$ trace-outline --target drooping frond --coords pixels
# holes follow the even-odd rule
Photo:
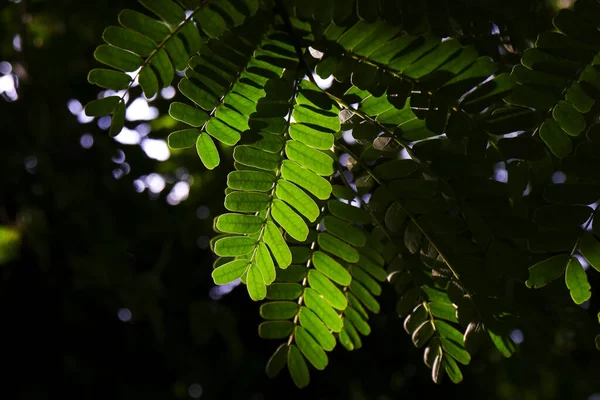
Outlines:
[[[177,87],[190,103],[173,102],[168,113],[181,126],[167,138],[171,148],[195,147],[203,166],[212,170],[222,163],[219,147],[233,147],[233,170],[228,174],[224,203],[227,212],[215,218],[211,249],[218,257],[211,275],[217,285],[241,279],[253,301],[261,301],[260,337],[283,340],[266,367],[272,378],[286,366],[296,386],[305,387],[310,381],[309,365],[321,371],[338,342],[348,350],[359,349],[371,331],[369,315],[381,311],[378,298],[387,279],[399,296],[396,309],[415,347],[424,348],[424,360],[437,384],[445,374],[455,383],[464,379],[459,364],[467,365],[487,339],[506,358],[518,349],[508,333],[519,319],[508,293],[516,281],[536,289],[562,276],[576,304],[587,301],[593,291],[579,255],[600,272],[600,224],[596,209],[600,198],[600,136],[597,122],[599,85],[597,54],[600,48],[596,21],[600,11],[596,1],[578,0],[573,10],[561,10],[553,20],[558,32],[541,33],[534,47],[524,51],[519,64],[492,56],[471,36],[470,3],[388,0],[284,1],[184,0],[145,0],[140,2],[160,19],[125,10],[120,17],[121,27],[108,27],[95,58],[117,70],[93,69],[89,81],[117,93],[88,104],[88,115],[113,115],[112,135],[120,131],[124,121],[126,94],[135,82],[134,73],[147,98],[176,79],[175,71],[185,71]],[[565,173],[565,183],[552,183],[556,171]],[[501,29],[491,20],[483,24],[487,30]],[[314,77],[333,80],[330,88]]]
[[[141,4],[158,19],[133,10],[123,10],[119,15],[120,26],[110,26],[104,31],[103,38],[106,43],[97,48],[94,55],[98,61],[114,69],[94,68],[88,75],[89,82],[113,91],[125,90],[124,95],[111,95],[89,103],[86,107],[86,114],[90,116],[100,116],[112,114],[110,134],[115,135],[121,131],[125,120],[125,96],[136,81],[140,84],[146,97],[151,98],[162,88],[169,86],[174,79],[175,71],[182,71],[186,69],[190,57],[198,52],[207,39],[221,36],[226,30],[227,26],[223,20],[231,21],[232,25],[240,25],[244,20],[241,15],[251,16],[257,12],[259,2],[250,0],[243,2],[222,1],[215,4],[202,2],[190,10],[185,10],[172,0],[140,0]],[[217,23],[216,18],[223,23]]]

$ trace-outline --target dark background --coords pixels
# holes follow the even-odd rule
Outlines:
[[[240,287],[214,301],[208,292],[216,293],[210,275],[213,256],[206,247],[214,216],[223,211],[223,194],[228,163],[207,173],[193,151],[172,152],[167,162],[153,160],[137,145],[124,145],[110,138],[95,120],[82,125],[66,106],[73,98],[84,104],[96,98],[99,90],[86,82],[87,71],[98,66],[92,55],[106,26],[116,24],[119,10],[140,7],[134,0],[87,1],[83,0],[0,1],[0,61],[10,62],[18,98],[2,92],[0,102],[0,224],[19,231],[22,239],[16,258],[0,266],[0,399],[42,399],[76,397],[84,399],[274,399],[299,397],[321,399],[418,399],[434,397],[486,399],[600,399],[600,356],[593,346],[593,336],[598,327],[593,310],[599,309],[597,300],[588,310],[572,305],[562,284],[533,293],[520,286],[511,288],[521,307],[517,327],[525,338],[513,359],[505,360],[487,344],[464,371],[465,381],[460,384],[433,385],[419,349],[415,349],[394,312],[395,296],[392,290],[384,291],[381,314],[371,318],[373,330],[361,350],[350,353],[340,348],[331,353],[329,366],[324,372],[311,371],[311,386],[301,391],[294,387],[286,371],[273,381],[266,377],[263,366],[279,343],[257,338],[258,307]],[[150,138],[164,139],[175,125],[166,114],[169,102],[159,96],[151,105],[160,110],[160,117],[150,122]],[[530,37],[543,27],[552,8],[541,8],[533,14],[515,12]],[[161,193],[137,192],[133,182],[155,172],[167,182]],[[165,201],[174,184],[180,181],[191,183],[189,197],[175,206]],[[84,133],[93,136],[93,145],[86,149],[80,144]],[[14,47],[15,34],[21,37],[21,51]],[[140,96],[140,87],[133,89],[132,96]],[[132,130],[140,121],[126,123]]]

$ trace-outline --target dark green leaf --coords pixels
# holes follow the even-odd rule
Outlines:
[[[553,110],[552,116],[558,123],[564,132],[572,136],[578,136],[586,127],[586,123],[584,118],[580,112],[576,110],[571,103],[564,101],[560,101],[558,105]]]
[[[547,119],[542,125],[540,129],[540,136],[542,139],[548,146],[554,155],[559,158],[564,158],[572,152],[573,148],[572,142],[566,134],[555,121]]]
[[[302,353],[311,364],[318,370],[322,370],[328,365],[328,358],[323,349],[302,326],[296,326],[294,334],[295,342]]]
[[[125,121],[125,117],[126,111],[125,102],[121,100],[117,105],[113,113],[111,120],[111,125],[109,131],[109,135],[112,137],[116,136],[120,133],[123,128]]]
[[[289,348],[287,362],[289,371],[291,376],[294,383],[297,387],[302,388],[308,386],[310,380],[309,376],[309,372],[305,361],[300,351],[295,345],[290,345]]]
[[[195,129],[187,129],[183,130],[177,131],[171,133],[168,137],[168,143],[169,147],[175,149],[179,149],[193,147],[196,143],[200,132]]]
[[[272,379],[272,378],[276,377],[279,373],[287,364],[288,346],[287,344],[282,344],[276,350],[268,361],[266,367],[266,373],[268,377]]]
[[[258,328],[259,336],[266,339],[282,339],[288,337],[292,332],[294,328],[294,324],[290,321],[267,321],[260,324]]]
[[[272,302],[268,302],[264,304],[260,307],[260,314],[262,318],[269,320],[281,320],[290,319],[294,317],[298,311],[298,304],[294,302],[286,301],[276,301]]]
[[[239,256],[247,254],[252,251],[256,243],[255,239],[247,237],[230,236],[224,237],[217,240],[214,245],[214,252],[218,255],[223,257],[232,256]]]
[[[142,60],[136,55],[127,51],[108,45],[99,45],[95,52],[94,56],[97,60],[116,69],[126,72],[132,72],[137,70],[142,64]]]
[[[117,96],[110,96],[89,102],[85,107],[85,114],[88,116],[94,116],[92,117],[108,115],[113,112],[117,106],[121,99]]]
[[[89,72],[88,77],[88,82],[95,84],[103,88],[111,89],[115,91],[128,88],[129,85],[132,81],[130,77],[126,74],[122,72],[112,70],[104,69],[94,69]]]
[[[571,257],[565,273],[565,279],[567,287],[570,291],[571,297],[576,304],[581,304],[590,299],[591,295],[591,288],[585,271],[576,257]]]
[[[314,312],[305,307],[300,308],[299,318],[300,324],[311,334],[324,350],[329,351],[334,349],[336,342],[334,336]]]
[[[267,298],[274,300],[294,300],[298,298],[302,293],[303,288],[302,285],[295,283],[274,283],[267,288]]]
[[[308,283],[315,291],[322,295],[329,304],[336,309],[343,310],[347,307],[347,300],[340,290],[323,274],[312,269],[308,274]]]
[[[584,258],[588,261],[589,264],[599,272],[600,272],[600,242],[593,236],[588,234],[584,234],[581,238],[579,245],[579,250]],[[595,219],[594,222],[598,220],[599,219]]]

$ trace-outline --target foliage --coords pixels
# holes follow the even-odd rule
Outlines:
[[[253,300],[262,302],[259,336],[269,339],[284,339],[267,364],[267,374],[273,378],[286,364],[297,387],[309,385],[307,362],[320,371],[328,365],[328,353],[339,343],[348,350],[361,348],[361,336],[370,335],[369,315],[380,311],[381,282],[388,280],[398,294],[397,312],[416,347],[424,349],[424,360],[437,384],[445,374],[455,383],[464,379],[459,364],[467,365],[486,336],[506,358],[516,350],[508,332],[514,311],[503,300],[506,283],[524,280],[524,266],[530,265],[526,286],[538,289],[563,276],[575,304],[587,302],[593,293],[581,259],[600,272],[600,223],[593,218],[600,195],[600,138],[595,120],[598,114],[600,34],[595,23],[600,7],[594,0],[578,0],[573,10],[563,9],[552,19],[556,30],[540,33],[533,47],[525,49],[516,63],[480,55],[476,46],[468,43],[460,26],[452,26],[450,10],[424,8],[411,11],[412,3],[383,0],[375,3],[345,0],[327,3],[255,0],[191,1],[181,5],[169,0],[139,0],[154,17],[125,9],[119,16],[120,27],[106,28],[95,59],[117,70],[93,69],[88,78],[91,83],[123,94],[105,96],[86,105],[88,116],[112,115],[111,135],[122,131],[126,106],[125,95],[137,81],[148,99],[172,82],[176,71],[184,71],[177,88],[190,102],[172,102],[169,115],[187,127],[169,135],[169,145],[175,149],[195,147],[204,166],[211,170],[221,163],[220,149],[233,145],[233,171],[228,176],[224,204],[228,212],[216,217],[211,248],[218,257],[212,276],[217,285],[241,279]],[[319,86],[313,75],[336,78],[330,89]],[[566,173],[566,182],[553,183],[553,173]]]
[[[555,29],[540,34],[532,48],[514,50],[517,60],[483,55],[465,32],[466,20],[454,20],[451,11],[391,0],[372,2],[344,0],[322,4],[315,2],[253,0],[189,1],[182,5],[170,0],[139,0],[154,17],[126,9],[119,14],[120,27],[106,28],[95,59],[115,69],[92,69],[88,81],[118,93],[88,103],[86,113],[92,116],[112,114],[111,135],[122,131],[126,106],[125,95],[137,81],[148,99],[172,82],[177,71],[184,71],[177,88],[189,101],[171,103],[169,114],[185,127],[168,135],[172,149],[195,147],[202,163],[210,170],[220,165],[224,148],[233,147],[233,171],[228,174],[224,205],[228,212],[216,217],[211,248],[218,257],[211,275],[217,285],[242,280],[252,300],[261,301],[259,335],[268,339],[284,339],[267,364],[267,374],[274,377],[286,364],[297,387],[309,385],[307,362],[320,371],[328,365],[328,353],[339,343],[348,350],[361,348],[361,337],[371,333],[370,314],[380,312],[381,282],[388,280],[398,294],[397,312],[416,347],[424,349],[424,360],[437,384],[446,375],[455,383],[464,379],[459,364],[468,365],[485,337],[506,357],[510,357],[516,348],[508,333],[517,312],[504,301],[506,284],[525,281],[525,267],[530,266],[526,287],[540,288],[563,276],[574,303],[583,304],[593,295],[583,260],[600,273],[600,222],[595,222],[596,206],[600,200],[600,131],[597,124],[600,73],[598,66],[600,4],[593,0],[578,0],[573,9],[560,10],[552,20]],[[329,88],[320,85],[314,76],[336,79]],[[557,184],[555,177],[562,173],[567,179]]]

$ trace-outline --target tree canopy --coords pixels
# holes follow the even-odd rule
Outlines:
[[[6,316],[2,337],[13,346],[4,354],[18,398],[48,397],[55,393],[91,393],[86,397],[235,398],[264,399],[294,397],[377,399],[437,397],[508,399],[600,399],[600,309],[597,292],[600,280],[600,124],[599,0],[521,2],[362,0],[309,1],[285,0],[115,0],[95,4],[64,0],[56,4],[14,0],[1,10],[3,40],[0,44],[0,112],[5,138],[0,153],[5,172],[0,179],[0,306]]]

